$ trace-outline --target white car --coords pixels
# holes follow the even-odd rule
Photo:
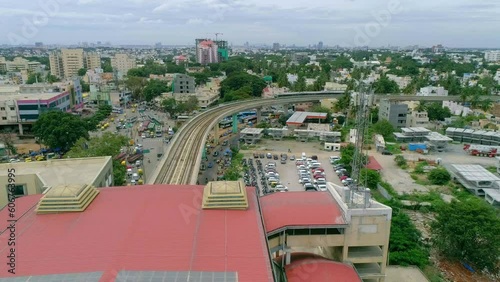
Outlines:
[[[280,185],[276,185],[275,188],[277,191],[282,192],[286,192],[288,191],[288,187],[287,187],[283,185],[279,184]]]
[[[311,181],[311,179],[309,178],[301,178],[300,180],[299,178],[299,183],[301,184],[310,183]]]
[[[326,184],[317,184],[317,187],[319,191],[326,191],[328,190]]]
[[[298,175],[300,176],[302,174],[308,174],[308,171],[304,169],[300,169],[299,171],[298,169]]]
[[[10,158],[9,163],[17,163],[21,161],[18,159],[11,159]]]
[[[348,185],[352,183],[353,181],[353,179],[351,178],[347,178],[341,181],[343,185]]]
[[[317,178],[319,179],[315,179],[314,182],[316,184],[326,184],[326,179],[324,178]]]

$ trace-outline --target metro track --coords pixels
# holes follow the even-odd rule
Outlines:
[[[191,185],[196,184],[201,161],[201,157],[206,139],[209,133],[216,124],[224,117],[249,109],[264,106],[321,100],[322,99],[340,98],[344,94],[321,92],[316,93],[318,94],[311,93],[305,97],[300,95],[273,99],[256,99],[232,102],[209,109],[192,118],[185,123],[174,136],[167,149],[165,155],[154,174],[148,182],[150,184],[154,184]],[[455,100],[459,97],[452,96],[448,97],[424,96],[398,96],[376,95],[376,98],[392,98],[396,100],[423,100],[432,101]],[[494,100],[500,100],[496,96]]]

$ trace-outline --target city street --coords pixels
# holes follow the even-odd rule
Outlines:
[[[210,150],[211,154],[207,154],[207,161],[202,160],[202,165],[205,165],[206,171],[201,171],[198,178],[198,182],[201,186],[207,184],[207,178],[209,182],[210,181],[216,180],[217,177],[218,165],[216,161],[220,158],[224,158],[223,154],[226,149],[233,147],[238,147],[239,139],[239,134],[231,134],[230,136],[224,137],[220,139],[220,144],[214,147],[216,148]],[[224,146],[221,146],[225,140],[228,140],[228,145]],[[215,157],[213,155],[215,151],[219,151],[219,156]],[[208,164],[213,163],[213,167],[209,169]]]

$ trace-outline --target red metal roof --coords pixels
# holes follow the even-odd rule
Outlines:
[[[382,167],[375,158],[376,157],[370,156],[369,156],[368,160],[368,164],[365,166],[367,169],[374,170],[378,171],[382,169]]]
[[[249,209],[244,211],[236,210],[201,210],[203,186],[186,186],[153,185],[147,186],[104,188],[85,212],[37,215],[35,209],[39,195],[19,198],[16,202],[18,209],[16,213],[20,218],[16,225],[17,235],[16,253],[17,259],[16,276],[39,275],[104,271],[105,273],[101,281],[106,281],[120,270],[238,272],[238,281],[272,281],[272,272],[263,228],[254,188],[247,188]],[[1,249],[0,255],[3,259],[0,269],[0,277],[12,277],[7,271],[6,258],[8,251],[6,241],[10,232],[3,232],[0,236]],[[0,213],[0,218],[6,218],[7,210],[3,209]]]
[[[285,266],[285,270],[288,282],[360,282],[362,281],[357,273],[352,266],[338,262],[332,261],[313,254],[303,253],[291,253],[291,263]]]
[[[333,196],[328,192],[302,192],[274,193],[260,198],[266,232],[271,232],[287,226],[333,225],[337,225],[346,224],[341,210]]]

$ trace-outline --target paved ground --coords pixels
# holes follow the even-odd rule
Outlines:
[[[222,156],[214,157],[213,154],[214,151],[223,152],[228,148],[234,147],[238,147],[238,134],[231,134],[231,135],[220,139],[219,145],[215,146],[211,151],[212,153],[207,155],[207,160],[201,162],[205,165],[206,169],[205,171],[200,171],[198,178],[198,182],[202,185],[207,184],[207,180],[210,181],[216,180],[217,177],[218,165],[216,161],[218,159]],[[228,140],[228,144],[225,146],[222,145],[225,140]],[[212,163],[212,168],[208,168],[208,163]]]
[[[381,175],[382,174],[383,179],[392,185],[399,194],[416,192],[426,192],[430,190],[426,187],[415,183],[408,172],[397,167],[394,161],[394,156],[386,156],[374,151],[370,151],[370,155],[374,156],[383,168]],[[402,152],[406,159],[415,160],[419,158],[424,158],[432,160],[441,159],[441,163],[444,165],[451,164],[477,164],[485,167],[492,166],[496,166],[496,158],[480,157],[476,157],[468,156],[463,150],[463,145],[455,144],[449,144],[447,152],[432,152],[428,155],[423,155],[412,152]]]
[[[386,267],[386,277],[385,281],[388,282],[427,282],[429,281],[421,271],[416,267],[409,267],[391,266]]]
[[[313,155],[318,155],[318,160],[325,170],[327,182],[332,182],[341,186],[340,180],[335,173],[332,166],[329,162],[329,156],[339,155],[339,152],[332,152],[321,150],[322,146],[320,146],[319,142],[300,142],[287,140],[279,141],[264,139],[254,147],[248,150],[242,151],[245,155],[246,158],[253,158],[253,153],[269,153],[281,155],[283,153],[288,154],[288,159],[294,154],[296,158],[300,158],[303,151],[309,157]],[[279,160],[275,160],[261,159],[264,165],[270,161],[277,162],[277,170],[280,175],[281,183],[289,188],[289,191],[303,191],[303,187],[299,182],[295,161],[288,160],[286,164],[281,164]],[[290,148],[291,153],[287,152]]]

